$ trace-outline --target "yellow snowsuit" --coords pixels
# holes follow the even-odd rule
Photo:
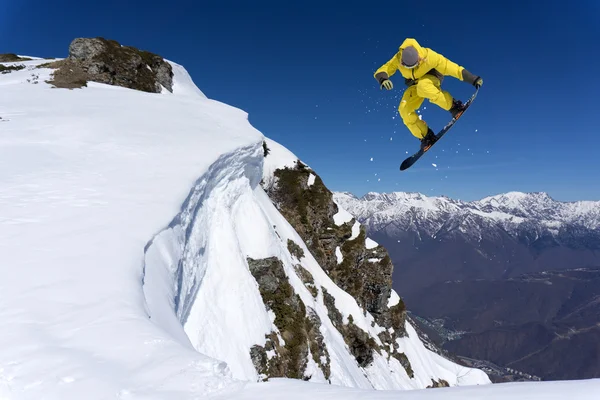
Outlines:
[[[445,110],[450,110],[453,98],[450,93],[441,89],[442,76],[451,76],[463,81],[463,70],[465,69],[429,48],[421,47],[415,39],[407,38],[401,45],[398,52],[386,63],[377,70],[374,75],[379,83],[395,74],[398,69],[409,87],[405,91],[399,106],[399,112],[404,123],[413,135],[420,139],[424,137],[428,130],[426,122],[419,119],[416,111],[422,104],[425,98]],[[416,49],[421,60],[418,66],[412,69],[404,67],[401,63],[402,51],[408,46],[412,46]]]

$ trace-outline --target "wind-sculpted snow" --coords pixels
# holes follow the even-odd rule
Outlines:
[[[148,317],[148,306],[142,289],[144,246],[177,214],[191,187],[221,156],[249,146],[261,147],[262,135],[248,124],[245,112],[199,96],[179,96],[178,83],[172,95],[151,94],[93,83],[78,90],[54,89],[45,83],[52,70],[35,68],[48,60],[23,61],[24,69],[0,75],[0,336],[0,399],[91,399],[96,398],[193,399],[236,383],[229,377],[227,365],[220,359],[211,358],[194,350],[180,324],[158,324]],[[175,80],[182,76],[176,69]],[[169,285],[167,280],[156,284]]]

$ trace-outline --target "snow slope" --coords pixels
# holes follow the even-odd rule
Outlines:
[[[226,363],[196,352],[179,324],[161,324],[150,319],[147,313],[165,299],[148,297],[142,286],[144,279],[144,250],[153,237],[176,216],[191,187],[206,176],[207,170],[228,155],[241,159],[260,155],[262,135],[250,126],[244,112],[199,95],[183,68],[175,68],[175,94],[157,95],[93,83],[81,90],[54,89],[44,83],[51,71],[34,67],[47,60],[23,62],[27,69],[0,75],[0,346],[0,398],[19,399],[141,398],[150,399],[187,399],[217,391],[232,382]],[[154,292],[165,294],[168,290],[155,280]]]
[[[252,399],[271,400],[278,400],[282,399],[291,400],[317,399],[340,400],[474,400],[596,400],[600,391],[600,379],[569,381],[508,383],[479,386],[441,388],[401,392],[393,391],[371,391],[352,388],[328,386],[298,381],[293,381],[278,379],[268,383],[249,384],[242,390],[214,397],[215,400],[227,400],[231,399],[242,400]]]

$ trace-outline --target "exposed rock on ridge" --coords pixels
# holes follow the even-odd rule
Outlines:
[[[160,56],[152,53],[127,46],[123,46],[114,40],[107,40],[103,38],[77,38],[69,45],[69,55],[67,59],[43,65],[52,68],[58,68],[55,72],[51,83],[60,88],[73,88],[86,86],[88,81],[92,81],[112,85],[153,93],[160,93],[164,88],[172,92],[173,88],[173,73],[171,65]]]

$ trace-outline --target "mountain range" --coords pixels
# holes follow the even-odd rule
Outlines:
[[[600,202],[585,201],[573,202],[558,202],[545,193],[510,192],[470,202],[441,197],[428,197],[418,193],[368,193],[360,199],[345,191],[334,194],[335,201],[354,214],[372,237],[387,248],[395,266],[394,288],[403,294],[412,311],[440,333],[439,340],[443,347],[458,355],[491,361],[497,364],[525,371],[545,379],[564,379],[587,378],[600,376],[598,347],[600,314],[597,271],[600,266]]]
[[[394,281],[406,296],[424,289],[433,284],[452,280],[506,278],[517,276],[523,273],[565,269],[600,265],[600,202],[584,201],[568,203],[555,201],[547,193],[528,193],[514,192],[488,197],[474,202],[466,202],[445,197],[428,197],[418,193],[405,193],[399,192],[388,194],[369,193],[359,199],[351,194],[337,192],[334,196],[336,202],[353,214],[366,226],[369,234],[387,248],[394,262],[400,266],[395,271]]]

